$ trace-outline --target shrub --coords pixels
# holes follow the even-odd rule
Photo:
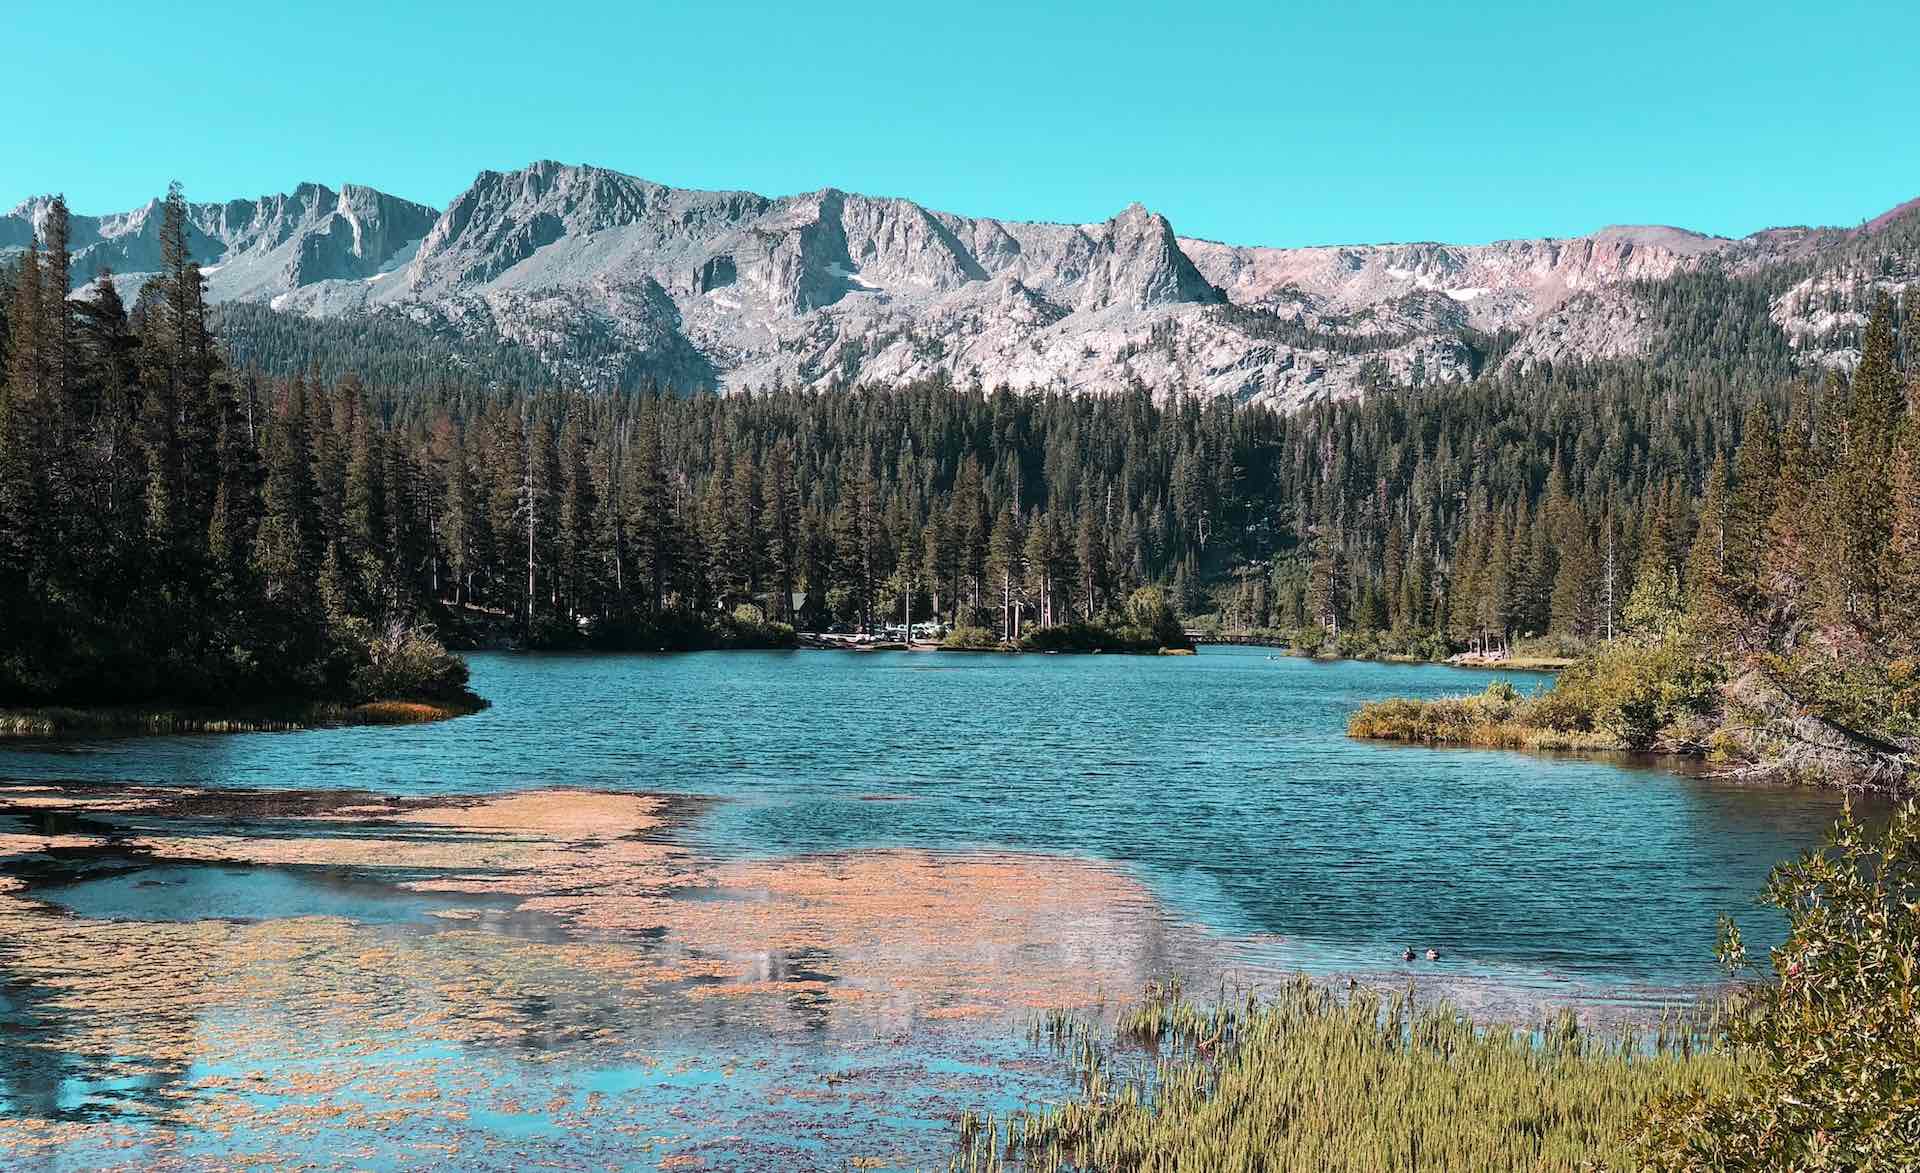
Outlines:
[[[1591,641],[1567,634],[1549,633],[1544,635],[1532,636],[1514,641],[1511,650],[1513,657],[1555,660],[1573,660],[1588,654],[1593,648]]]
[[[1335,644],[1336,654],[1343,658],[1356,659],[1371,658],[1380,652],[1373,632],[1354,629],[1348,629],[1341,632]]]
[[[1823,847],[1773,871],[1765,898],[1788,914],[1789,939],[1771,955],[1773,979],[1749,993],[1746,1013],[1734,1023],[1734,1039],[1757,1063],[1743,1090],[1728,1095],[1676,1095],[1652,1110],[1639,1139],[1645,1166],[1657,1170],[1920,1169],[1920,809],[1909,801],[1879,837],[1870,836],[1847,808]],[[1723,920],[1721,958],[1737,973],[1748,965],[1738,927]]]
[[[950,631],[941,645],[950,650],[999,650],[1002,646],[1002,641],[996,633],[984,627],[974,626],[960,626]]]
[[[469,673],[465,660],[449,652],[428,628],[395,621],[378,630],[358,619],[340,625],[347,640],[346,654],[354,661],[349,674],[349,693],[357,702],[404,699],[457,699],[466,696]]]
[[[1034,629],[1020,639],[1020,646],[1023,650],[1038,652],[1085,652],[1115,650],[1127,650],[1124,639],[1110,629],[1093,623],[1074,622]]]
[[[1167,645],[1164,631],[1156,632],[1124,621],[1116,622],[1110,620],[1102,622],[1079,621],[1035,629],[1019,640],[1022,650],[1038,652],[1088,652],[1101,651],[1135,653],[1150,653],[1163,648],[1187,649],[1187,641],[1182,637],[1177,645]]]
[[[1165,595],[1159,588],[1149,586],[1136,589],[1128,599],[1127,610],[1128,625],[1139,629],[1158,646],[1182,648],[1190,646],[1183,629]]]
[[[1723,671],[1691,640],[1679,634],[1656,640],[1625,639],[1610,643],[1565,671],[1555,689],[1565,694],[1559,704],[1588,712],[1592,727],[1616,737],[1630,749],[1648,749],[1668,730],[1692,735],[1695,724],[1719,710]]]
[[[1330,636],[1328,629],[1317,624],[1292,630],[1286,637],[1290,650],[1303,655],[1315,655],[1325,646]]]

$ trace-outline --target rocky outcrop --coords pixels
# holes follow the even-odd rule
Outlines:
[[[1077,308],[1096,311],[1116,307],[1138,312],[1169,305],[1218,303],[1225,301],[1224,295],[1201,275],[1180,247],[1166,219],[1135,203],[1105,224],[1095,243]]]
[[[434,209],[351,184],[336,192],[321,184],[301,184],[290,193],[217,204],[189,204],[186,235],[190,255],[204,267],[212,300],[262,300],[320,282],[371,278],[405,261],[439,216]],[[106,270],[121,275],[123,283],[137,283],[161,267],[161,204],[156,200],[132,212],[103,216],[72,215],[70,231],[76,286],[84,286]],[[0,221],[0,250],[13,238],[24,244],[23,224],[39,230],[51,199],[31,200]]]
[[[288,314],[320,318],[393,311],[450,336],[519,346],[568,383],[611,388],[644,379],[722,388],[932,377],[1026,389],[1188,391],[1291,406],[1392,385],[1462,382],[1482,372],[1494,336],[1518,338],[1504,360],[1512,368],[1660,354],[1666,327],[1644,290],[1702,267],[1781,280],[1770,319],[1810,365],[1847,365],[1871,297],[1920,285],[1920,208],[1908,205],[1857,229],[1774,229],[1737,241],[1658,226],[1614,226],[1579,238],[1292,248],[1245,247],[1178,237],[1166,218],[1136,204],[1094,225],[1026,223],[933,212],[910,201],[826,190],[785,197],[677,189],[603,169],[544,161],[514,172],[483,172],[443,213],[363,187],[302,184],[288,194],[190,207],[189,243],[216,300],[260,302]],[[72,217],[77,284],[107,266],[135,281],[158,266],[158,203],[125,214]],[[0,218],[0,255],[24,247],[43,223],[47,200],[34,200]]]

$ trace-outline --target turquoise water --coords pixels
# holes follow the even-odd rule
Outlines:
[[[1147,981],[1178,974],[1194,989],[1257,987],[1298,969],[1448,999],[1481,1019],[1522,1020],[1564,1004],[1598,1018],[1639,1015],[1707,988],[1716,917],[1735,913],[1760,944],[1781,929],[1755,902],[1770,865],[1816,842],[1839,803],[1822,792],[1732,786],[1638,762],[1353,743],[1344,721],[1366,699],[1479,691],[1494,674],[1436,667],[1311,662],[1210,647],[1194,658],[831,653],[473,657],[474,684],[495,706],[475,717],[426,726],[22,744],[1,751],[0,868],[0,1168],[166,1170],[214,1167],[823,1169],[945,1167],[961,1113],[1054,1103],[1074,1091],[1068,1064],[1023,1036],[1036,1007],[1062,1005],[1104,1022]],[[561,830],[399,820],[384,798],[503,794],[565,787],[684,795],[651,823],[604,824],[637,805],[545,795],[515,818],[590,816]],[[123,804],[124,783],[212,788],[213,794],[145,791]],[[1441,949],[1441,961],[1400,962],[1403,947]],[[515,841],[537,852],[521,871]]]
[[[1345,718],[1364,699],[1478,691],[1493,674],[1440,667],[1274,659],[1254,648],[1206,648],[1197,658],[780,653],[650,656],[474,655],[474,686],[495,705],[476,717],[436,725],[236,736],[129,739],[19,747],[0,752],[0,779],[164,782],[216,787],[355,788],[400,795],[471,794],[570,786],[719,797],[678,837],[718,856],[770,856],[889,847],[1070,853],[1116,862],[1144,881],[1175,916],[1205,928],[1240,960],[1331,970],[1393,966],[1403,945],[1440,947],[1449,966],[1524,981],[1674,985],[1710,981],[1716,917],[1733,913],[1765,940],[1779,925],[1755,905],[1770,865],[1814,843],[1839,807],[1826,793],[1729,785],[1632,762],[1359,744],[1344,737]],[[165,887],[115,881],[84,898],[164,916]],[[256,894],[263,907],[300,899],[296,886]],[[1547,677],[1509,675],[1526,688]]]

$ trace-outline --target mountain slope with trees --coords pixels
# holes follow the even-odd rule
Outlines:
[[[1732,452],[1716,456],[1694,502],[1654,519],[1640,546],[1617,637],[1594,650],[1544,695],[1522,700],[1509,688],[1474,700],[1369,705],[1353,718],[1355,735],[1486,744],[1657,746],[1704,754],[1751,770],[1894,792],[1910,789],[1920,774],[1920,366],[1912,363],[1912,324],[1883,296],[1868,320],[1859,364],[1848,378],[1835,373],[1821,386],[1797,385],[1783,414],[1764,398],[1751,404]],[[1484,598],[1507,580],[1497,536],[1476,587]]]
[[[405,463],[408,455],[368,430],[324,439],[361,474],[337,485],[314,482],[312,436],[295,423],[305,410],[300,396],[269,402],[255,381],[229,371],[208,325],[202,274],[186,252],[186,204],[175,189],[158,228],[162,272],[129,309],[105,275],[87,298],[69,298],[71,257],[64,204],[55,200],[45,215],[46,250],[31,246],[10,274],[1,329],[6,377],[0,400],[0,698],[9,703],[205,702],[249,698],[354,702],[412,697],[469,704],[465,668],[418,625],[426,537],[412,528],[404,474],[391,477],[397,500],[374,500],[370,467]]]
[[[440,350],[408,326],[343,332],[315,349],[286,334],[273,361],[308,367],[290,378],[261,373],[264,351],[216,337],[177,191],[161,219],[166,271],[127,309],[109,273],[72,298],[59,204],[43,218],[48,247],[24,251],[1,299],[8,377],[0,433],[0,581],[10,616],[0,648],[6,698],[52,700],[272,694],[364,696],[401,647],[437,665],[428,627],[455,641],[650,648],[782,642],[794,627],[863,627],[935,617],[986,637],[1071,648],[1125,628],[1173,629],[1148,587],[1177,615],[1220,631],[1280,632],[1306,650],[1430,657],[1527,645],[1570,654],[1651,631],[1677,613],[1737,687],[1862,732],[1846,705],[1901,706],[1913,479],[1907,381],[1915,374],[1920,296],[1884,297],[1862,334],[1858,369],[1807,382],[1791,346],[1756,322],[1768,293],[1749,278],[1702,272],[1645,288],[1675,349],[1660,359],[1503,368],[1463,386],[1404,387],[1296,412],[1135,387],[1092,396],[958,387],[946,380],[681,396],[655,384],[620,393],[552,389],[513,353]],[[1899,727],[1863,731],[1881,757],[1906,753]],[[1707,733],[1667,720],[1653,731],[1706,749]],[[1794,502],[1812,512],[1774,515],[1758,499]]]

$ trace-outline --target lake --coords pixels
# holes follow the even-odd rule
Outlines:
[[[1771,865],[1815,843],[1840,806],[1829,793],[1732,785],[1636,762],[1354,743],[1345,719],[1365,699],[1478,691],[1496,674],[1442,667],[1276,659],[1260,649],[1208,647],[1195,658],[800,652],[641,656],[473,655],[474,686],[494,707],[474,717],[426,726],[29,744],[0,753],[0,1014],[13,1054],[0,1068],[0,1149],[62,1167],[159,1167],[266,1154],[328,1163],[406,1163],[453,1151],[470,1166],[538,1159],[647,1167],[836,1167],[852,1156],[939,1164],[957,1112],[1059,1095],[1064,1072],[1020,1040],[1020,1023],[1052,1004],[1103,1014],[1155,976],[1252,987],[1296,970],[1427,989],[1485,1017],[1528,1017],[1556,1004],[1635,1014],[1695,996],[1713,979],[1716,918],[1734,914],[1764,943],[1781,929],[1755,902]],[[1439,963],[1399,961],[1407,947],[1440,949]]]

